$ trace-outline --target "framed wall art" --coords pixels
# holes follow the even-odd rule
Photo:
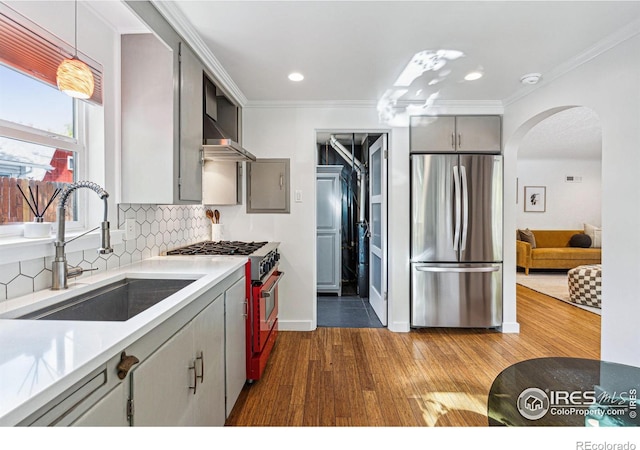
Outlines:
[[[524,212],[546,212],[546,186],[524,186]]]

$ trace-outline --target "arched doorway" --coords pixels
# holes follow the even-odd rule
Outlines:
[[[516,155],[515,167],[516,189],[515,232],[526,229],[539,231],[540,238],[549,236],[548,231],[565,233],[584,232],[590,233],[593,228],[601,228],[602,220],[602,129],[598,115],[590,108],[579,106],[553,108],[534,117],[517,129],[517,136],[510,140],[505,150]],[[597,314],[601,314],[601,308],[588,304],[577,304],[570,301],[567,277],[568,266],[565,261],[554,268],[553,261],[548,261],[548,267],[532,269],[526,274],[522,262],[522,245],[516,245],[516,283],[557,299]],[[542,196],[533,208],[530,199],[532,192]],[[602,243],[593,241],[591,247],[600,247]],[[575,262],[575,266],[587,264],[584,262]]]

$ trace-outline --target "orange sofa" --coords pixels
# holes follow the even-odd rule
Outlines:
[[[516,244],[517,255],[516,266],[524,268],[526,276],[531,268],[563,269],[570,269],[582,265],[601,264],[601,248],[590,248],[570,247],[569,242],[573,235],[585,233],[583,230],[530,230],[534,236],[536,245],[533,249],[531,244],[517,239]]]

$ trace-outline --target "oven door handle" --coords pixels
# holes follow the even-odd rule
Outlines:
[[[280,271],[277,277],[277,278],[268,290],[260,292],[260,298],[266,298],[271,297],[278,284],[284,275],[284,272]]]

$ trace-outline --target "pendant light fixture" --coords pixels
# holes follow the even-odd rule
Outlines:
[[[77,0],[75,0],[75,31],[74,56],[71,58],[65,58],[58,67],[56,75],[57,83],[59,90],[74,98],[87,99],[93,95],[94,87],[94,80],[92,72],[88,66],[77,58]]]

